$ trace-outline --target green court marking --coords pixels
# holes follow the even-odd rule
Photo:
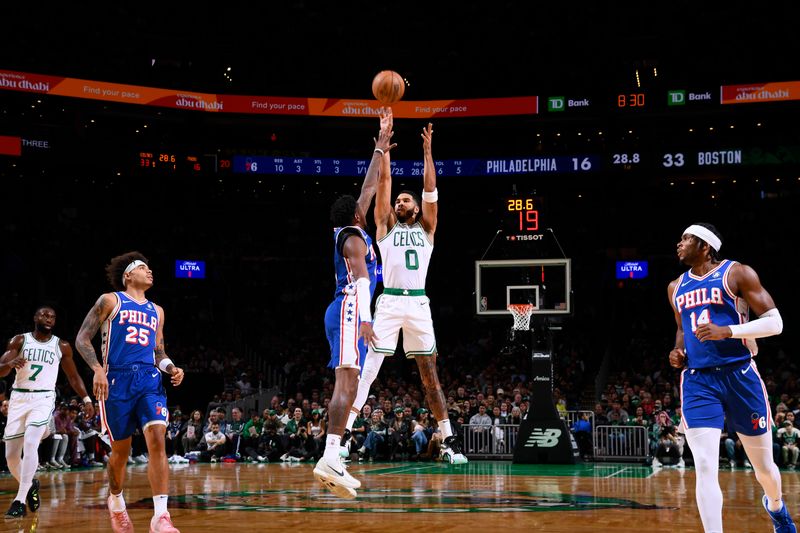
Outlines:
[[[397,474],[446,475],[484,475],[507,476],[544,476],[567,477],[586,477],[645,478],[652,474],[652,468],[640,464],[622,463],[561,465],[547,464],[513,464],[509,462],[483,461],[474,461],[464,465],[452,465],[441,463],[393,463],[389,466],[362,470],[351,470],[360,476]]]

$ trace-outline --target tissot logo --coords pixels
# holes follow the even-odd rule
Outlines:
[[[551,356],[550,353],[536,352],[534,352],[532,356],[533,359],[550,359]]]
[[[533,428],[531,433],[525,445],[526,448],[531,447],[540,447],[547,448],[557,446],[558,440],[562,433],[560,429],[551,429]]]

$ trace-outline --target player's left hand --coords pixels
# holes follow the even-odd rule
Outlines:
[[[368,346],[378,340],[374,332],[372,323],[368,322],[361,322],[360,325],[359,336],[363,337]]]
[[[173,386],[177,386],[180,385],[184,377],[184,373],[183,369],[176,366],[173,366],[171,373],[171,378],[170,380]]]
[[[710,340],[720,340],[731,337],[731,329],[727,326],[719,326],[709,322],[705,324],[699,325],[695,333],[696,336],[699,341],[704,342]]]
[[[27,360],[24,355],[20,354],[18,357],[8,363],[9,366],[16,369],[20,369],[24,367],[27,361]]]

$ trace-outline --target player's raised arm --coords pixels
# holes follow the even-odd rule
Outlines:
[[[438,192],[436,186],[436,171],[431,149],[433,131],[432,127],[432,123],[428,123],[427,127],[423,129],[421,136],[423,141],[424,175],[424,184],[421,210],[422,212],[421,223],[432,243],[436,228],[438,216]]]
[[[61,360],[61,367],[66,375],[72,389],[82,398],[84,403],[92,403],[89,397],[84,383],[77,370],[73,356],[73,351],[70,345],[67,341],[59,340],[59,347],[62,355]]]
[[[671,282],[668,286],[668,298],[673,311],[677,327],[674,348],[670,351],[669,358],[670,364],[675,368],[683,368],[686,359],[685,350],[684,333],[681,318],[679,312],[675,307],[674,296],[677,285],[680,278]]]
[[[184,371],[175,365],[165,352],[164,336],[163,333],[165,315],[163,310],[160,306],[156,306],[159,318],[156,336],[155,356],[156,362],[156,366],[162,371],[171,376],[171,382],[174,386],[178,386],[182,382],[184,375]]]
[[[371,159],[362,187],[360,195],[357,201],[361,213],[367,212],[377,189],[377,181],[381,166],[381,156],[397,145],[391,143],[393,120],[391,108],[382,108],[379,110],[380,124],[380,128],[378,138],[374,140],[375,144],[374,150]]]
[[[380,171],[378,178],[377,187],[376,203],[374,212],[374,216],[376,227],[376,238],[379,240],[385,236],[390,228],[396,223],[396,218],[392,206],[391,193],[392,181],[391,176],[390,153],[386,152],[381,158]]]
[[[24,367],[26,362],[25,358],[21,355],[20,351],[24,343],[24,335],[17,335],[8,342],[6,351],[0,359],[0,377],[4,377],[8,375],[12,369],[16,368],[17,369]]]

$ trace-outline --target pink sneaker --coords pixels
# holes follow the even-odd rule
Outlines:
[[[110,509],[110,496],[108,501],[112,530],[115,533],[134,533],[134,528],[126,510],[119,512],[115,512]]]
[[[171,519],[169,512],[167,512],[157,517],[152,517],[150,525],[150,533],[180,533],[178,529],[172,524]]]

